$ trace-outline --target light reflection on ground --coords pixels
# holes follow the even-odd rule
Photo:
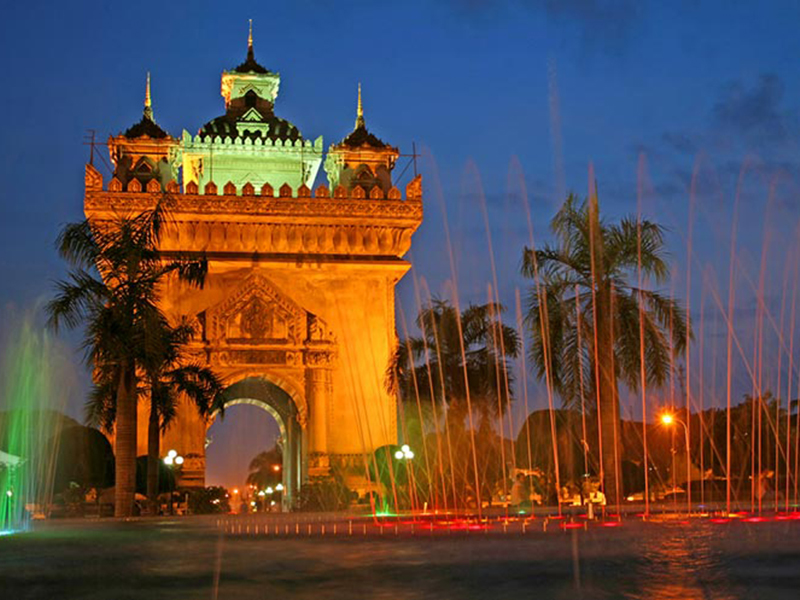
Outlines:
[[[45,523],[35,532],[4,538],[0,545],[0,578],[3,598],[263,598],[268,597],[317,598],[643,598],[660,600],[694,598],[733,598],[796,599],[800,583],[800,520],[717,524],[708,521],[644,523],[632,519],[615,528],[593,527],[572,530],[558,527],[503,533],[503,529],[454,531],[450,534],[392,536],[392,530],[374,526],[366,536],[340,528],[335,539],[328,528],[324,537],[316,533],[311,536],[237,535],[225,534],[212,518],[191,518],[159,521]],[[273,522],[288,524],[299,517],[288,515]]]

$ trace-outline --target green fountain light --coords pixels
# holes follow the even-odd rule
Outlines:
[[[44,332],[32,325],[32,318],[23,315],[18,325],[4,340],[0,365],[0,392],[5,408],[0,414],[0,491],[0,524],[0,531],[6,533],[28,530],[33,514],[44,513],[52,498],[53,472],[52,466],[61,432],[67,419],[52,409],[59,397],[52,390],[49,382],[52,378],[51,360],[52,352],[50,343]]]

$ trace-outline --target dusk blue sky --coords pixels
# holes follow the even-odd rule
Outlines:
[[[715,298],[727,306],[731,214],[742,164],[750,164],[742,179],[737,237],[736,326],[744,356],[751,357],[762,235],[767,232],[765,378],[776,381],[781,298],[787,325],[794,270],[784,286],[784,266],[796,259],[800,125],[798,72],[800,8],[796,2],[666,2],[589,0],[406,2],[169,2],[153,5],[98,2],[4,3],[0,11],[0,55],[3,61],[0,145],[0,305],[27,308],[48,297],[65,270],[52,245],[61,225],[82,218],[83,168],[90,152],[83,139],[94,128],[101,142],[140,119],[146,72],[151,71],[155,117],[172,135],[192,131],[224,111],[218,85],[221,71],[241,63],[246,52],[247,18],[253,18],[256,59],[283,76],[275,113],[295,123],[307,138],[323,136],[326,147],[352,130],[357,82],[362,82],[367,126],[380,137],[409,154],[416,141],[425,191],[425,221],[414,239],[411,254],[415,277],[424,279],[435,294],[444,295],[451,274],[442,216],[446,208],[456,261],[461,302],[485,302],[491,273],[483,213],[485,206],[491,228],[501,298],[513,322],[515,287],[527,296],[526,282],[518,276],[521,248],[530,239],[520,189],[526,187],[537,243],[546,239],[548,222],[566,190],[586,194],[590,164],[598,183],[602,213],[611,218],[637,211],[637,190],[641,185],[643,211],[671,229],[667,240],[677,275],[665,289],[686,298],[686,252],[692,173],[695,177],[691,308],[698,327],[701,295],[706,298],[705,366],[717,364],[717,392],[724,392],[724,327]],[[417,309],[411,274],[399,285],[399,306],[410,320]],[[751,389],[749,373],[735,348],[734,398]],[[225,429],[240,438],[252,435],[232,416]],[[531,379],[531,406],[541,407],[546,398]],[[81,415],[80,389],[69,399],[70,413]],[[712,282],[702,295],[704,269]],[[718,333],[710,332],[716,313]]]

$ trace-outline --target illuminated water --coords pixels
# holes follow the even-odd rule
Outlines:
[[[800,522],[738,523],[720,525],[700,520],[691,524],[625,522],[622,527],[569,531],[529,531],[526,535],[467,533],[438,536],[348,535],[303,537],[235,536],[222,534],[211,519],[194,518],[177,521],[45,523],[31,533],[0,540],[0,578],[5,598],[255,598],[278,597],[305,598],[644,598],[648,599],[733,598],[795,599],[800,582]]]
[[[54,374],[49,368],[51,349],[46,336],[32,325],[30,319],[22,318],[3,341],[0,377],[0,450],[5,454],[0,454],[0,531],[7,533],[28,529],[31,519],[52,496],[52,481],[53,457],[57,451],[60,432],[66,421],[51,409],[60,404],[48,375]]]

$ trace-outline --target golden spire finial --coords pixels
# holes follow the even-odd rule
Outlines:
[[[252,28],[252,19],[249,19],[249,23],[248,44],[248,49],[252,49],[253,45]]]
[[[144,104],[144,117],[150,120],[153,120],[153,115],[151,95],[150,73],[148,70],[147,74],[145,99]]]
[[[356,128],[363,127],[365,126],[365,122],[363,112],[362,98],[361,91],[361,84],[359,81],[358,88],[357,113]]]
[[[151,96],[150,71],[147,72],[146,84],[145,107],[150,108],[152,107]]]

